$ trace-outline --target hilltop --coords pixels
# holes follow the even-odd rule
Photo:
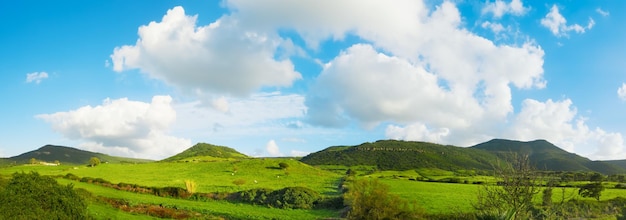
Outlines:
[[[3,159],[5,164],[9,163],[24,164],[29,163],[32,157],[38,161],[49,162],[51,163],[57,161],[63,164],[88,164],[90,159],[93,157],[99,158],[102,162],[117,163],[142,163],[149,162],[152,160],[129,158],[112,156],[104,154],[87,151],[65,146],[46,145],[38,149],[31,151],[12,157]]]
[[[221,160],[238,159],[242,159],[249,158],[248,156],[228,147],[222,146],[213,145],[205,143],[199,143],[184,151],[171,157],[162,160],[163,162],[186,161],[214,161]]]
[[[566,151],[545,140],[538,140],[526,142],[500,139],[495,139],[470,147],[471,148],[484,150],[492,152],[501,158],[505,158],[509,156],[513,153],[528,155],[531,163],[539,170],[564,171],[593,171],[608,174],[625,173],[626,169],[610,162],[602,161],[593,161],[587,158]]]
[[[486,170],[492,168],[492,164],[497,163],[497,157],[493,154],[482,150],[423,142],[402,141],[392,140],[382,140],[372,143],[365,143],[355,146],[338,146],[330,147],[321,151],[307,155],[300,160],[303,162],[312,165],[335,165],[356,166],[360,165],[375,166],[379,169],[384,170],[405,170],[421,168],[437,168],[447,170],[470,169],[477,169]]]
[[[530,162],[539,170],[560,171],[574,171],[597,172],[608,174],[626,173],[626,161],[593,161],[589,159],[566,151],[545,140],[539,140],[526,142],[500,139],[495,139],[470,147],[461,147],[423,142],[384,140],[352,146],[338,146],[330,147],[303,157],[300,161],[313,165],[374,166],[382,170],[405,170],[421,168],[435,168],[453,171],[462,169],[491,170],[494,164],[508,160],[512,154],[529,155]]]

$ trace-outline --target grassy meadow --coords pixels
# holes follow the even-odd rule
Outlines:
[[[348,169],[356,170],[358,178],[376,179],[389,186],[390,192],[398,195],[403,199],[414,202],[428,214],[473,213],[478,191],[487,184],[492,185],[498,180],[491,176],[476,175],[473,171],[459,171],[455,172],[436,169],[421,169],[401,171],[379,171],[367,166],[352,167],[338,166],[310,166],[293,159],[283,158],[256,158],[236,160],[218,160],[210,162],[158,162],[134,164],[101,164],[95,167],[64,165],[56,166],[34,165],[24,165],[1,168],[0,175],[6,178],[16,172],[37,172],[43,175],[55,176],[59,177],[71,173],[79,177],[101,178],[114,184],[122,182],[147,186],[165,187],[169,186],[185,188],[185,181],[191,180],[197,184],[196,192],[224,192],[229,193],[258,188],[278,189],[293,186],[307,187],[316,191],[325,196],[341,196],[339,185]],[[123,200],[132,205],[153,204],[200,213],[206,218],[247,219],[315,219],[340,217],[340,210],[314,209],[310,210],[269,208],[265,206],[219,201],[199,201],[162,197],[118,190],[93,184],[58,178],[58,182],[64,185],[73,184],[75,188],[86,190],[95,196]],[[123,212],[106,204],[91,201],[88,207],[89,213],[97,219],[155,219],[150,216]],[[558,187],[553,190],[552,198],[556,204],[564,199],[594,200],[591,198],[582,198],[577,193],[577,187]],[[604,201],[618,197],[626,197],[626,189],[614,189],[615,183],[605,183],[605,188],[600,199]],[[534,198],[536,204],[541,204],[541,193]],[[279,163],[288,163],[288,169],[280,169]],[[235,180],[244,180],[242,185],[235,185]],[[452,180],[458,183],[434,182]],[[579,185],[586,182],[571,182],[570,184]]]

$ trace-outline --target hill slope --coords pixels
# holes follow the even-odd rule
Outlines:
[[[541,170],[562,171],[593,171],[607,174],[624,173],[625,169],[610,163],[602,161],[592,161],[587,158],[580,156],[576,154],[567,152],[545,140],[538,140],[526,142],[499,139],[495,139],[471,147],[469,148],[485,150],[491,152],[504,159],[514,153],[528,155],[531,162],[536,168]]]
[[[117,163],[124,163],[122,162],[135,163],[150,162],[151,160],[128,158],[111,156],[109,155],[82,150],[70,147],[50,145],[46,145],[34,151],[27,152],[17,156],[7,158],[5,159],[11,163],[15,163],[20,164],[29,163],[30,159],[34,158],[39,161],[51,162],[58,161],[61,163],[72,164],[88,164],[91,157],[98,157],[102,162]]]
[[[484,170],[492,168],[492,164],[497,163],[497,157],[493,154],[483,150],[459,147],[422,142],[416,142],[389,140],[383,140],[372,143],[366,143],[356,146],[342,146],[330,147],[321,151],[307,155],[301,159],[302,162],[313,165],[337,165],[354,166],[361,165],[376,166],[382,170],[406,170],[420,168],[436,168],[448,170],[469,169],[480,169]]]
[[[244,159],[249,157],[231,148],[222,146],[218,146],[205,143],[199,143],[182,152],[171,157],[167,158],[161,161],[167,162],[180,161],[209,161],[214,160],[237,159]]]

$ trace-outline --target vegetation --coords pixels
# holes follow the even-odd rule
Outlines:
[[[100,164],[101,163],[100,159],[96,157],[91,157],[93,158],[90,158],[89,162],[89,166],[94,167]]]
[[[228,159],[244,159],[249,157],[231,148],[222,146],[218,146],[204,143],[199,143],[180,153],[168,158],[161,161],[166,162],[180,162],[203,161],[212,161]]]
[[[344,200],[349,208],[347,215],[347,219],[419,219],[422,213],[418,211],[415,205],[401,199],[396,195],[390,193],[388,186],[383,184],[376,180],[362,179],[354,180],[349,186],[348,191],[345,195]]]
[[[514,219],[528,219],[532,217],[533,203],[533,197],[539,193],[540,180],[535,171],[530,164],[529,156],[525,155],[516,155],[510,166],[502,167],[497,167],[495,170],[496,175],[500,180],[497,185],[486,185],[478,192],[478,202],[475,208],[484,215],[506,216],[510,216]]]
[[[140,159],[119,157],[111,156],[104,154],[91,152],[63,146],[46,145],[36,150],[24,153],[20,155],[8,158],[4,158],[4,164],[26,164],[30,163],[32,164],[40,162],[38,161],[53,163],[59,162],[59,164],[71,164],[78,165],[89,164],[89,160],[93,157],[98,157],[102,162],[117,163],[142,163],[151,162],[151,160]]]
[[[607,174],[626,173],[625,166],[620,167],[615,163],[600,161],[592,161],[588,159],[566,151],[544,140],[540,140],[525,142],[499,139],[495,139],[490,141],[476,145],[470,148],[488,151],[496,154],[500,159],[509,160],[512,155],[528,155],[530,163],[538,170],[563,171],[593,171]]]
[[[600,201],[601,192],[605,189],[604,188],[601,182],[596,182],[587,184],[581,186],[578,192],[578,194],[582,196],[583,197],[589,197],[594,198],[598,201]]]
[[[371,143],[364,143],[360,145],[351,147],[345,146],[335,147],[331,147],[321,151],[307,155],[301,159],[302,162],[313,165],[331,165],[358,166],[362,165],[373,166],[380,170],[406,170],[422,168],[438,168],[447,170],[468,169],[474,169],[487,170],[491,168],[491,165],[497,163],[497,158],[494,154],[481,150],[429,143],[421,142],[412,142],[388,140]]]
[[[279,162],[279,167],[284,170],[287,170],[285,169],[289,168],[289,164],[285,163],[286,162],[281,162],[280,164]]]
[[[191,180],[185,180],[185,185],[187,192],[191,194],[195,193],[197,189],[197,185],[195,181]]]
[[[537,170],[530,166],[550,158],[568,158],[577,161],[577,155],[560,153],[545,141],[523,142],[495,140],[488,144],[499,143],[500,149],[490,145],[461,148],[419,142],[381,141],[350,147],[332,147],[304,158],[308,164],[300,162],[297,158],[252,158],[234,155],[218,146],[200,144],[189,149],[180,158],[152,163],[107,163],[94,152],[91,156],[102,159],[101,164],[90,168],[65,163],[55,166],[37,162],[33,165],[0,167],[0,192],[4,193],[12,180],[6,177],[16,172],[35,171],[62,184],[75,184],[79,194],[86,202],[87,218],[110,219],[190,218],[195,219],[321,219],[345,217],[355,219],[558,219],[584,218],[601,219],[613,216],[623,217],[626,210],[626,180],[626,173],[603,173],[598,171],[597,163],[585,163],[577,170],[545,170],[549,165]],[[343,159],[348,161],[337,163],[323,163]],[[59,160],[54,158],[44,160],[34,159],[41,162]],[[409,158],[407,153],[417,157],[419,161]],[[601,196],[593,191],[601,187]],[[323,165],[314,165],[316,160]]]
[[[10,181],[0,193],[0,219],[40,219],[44,217],[48,219],[85,219],[87,216],[87,206],[83,199],[72,189],[72,185],[64,186],[59,185],[55,180],[49,177],[41,176],[37,173],[33,172],[28,174],[24,173],[15,173]]]

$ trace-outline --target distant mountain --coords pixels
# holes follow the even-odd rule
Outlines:
[[[93,157],[99,158],[102,162],[117,163],[139,163],[150,162],[151,160],[128,158],[111,156],[109,155],[82,150],[70,147],[50,145],[46,145],[34,151],[27,152],[17,156],[6,158],[4,162],[22,164],[29,163],[32,157],[38,161],[51,162],[58,161],[63,164],[88,164],[90,159]]]
[[[435,168],[452,171],[462,169],[491,170],[494,164],[510,161],[511,155],[515,154],[528,155],[531,163],[539,170],[562,171],[590,171],[608,174],[626,173],[626,160],[610,162],[604,161],[593,161],[573,153],[568,152],[544,140],[539,140],[527,142],[499,139],[495,139],[468,148],[422,142],[383,140],[372,143],[365,143],[355,146],[335,146],[308,155],[302,158],[302,162],[313,165],[375,166],[383,170],[406,170],[420,168]]]
[[[237,151],[231,148],[222,146],[218,146],[205,143],[199,143],[182,152],[171,157],[167,158],[161,161],[167,162],[182,161],[209,161],[231,159],[242,159],[249,158],[248,156]]]
[[[626,173],[626,169],[611,163],[603,161],[593,161],[587,158],[566,151],[545,140],[538,140],[526,142],[500,139],[496,139],[470,147],[470,148],[484,150],[495,153],[499,157],[504,158],[511,155],[512,153],[528,155],[531,163],[539,170],[564,171],[593,171],[607,174]]]
[[[382,170],[406,170],[420,168],[436,168],[448,170],[471,169],[479,169],[484,170],[491,169],[493,164],[497,163],[497,157],[493,154],[487,151],[476,149],[459,147],[422,142],[401,141],[393,140],[382,140],[371,143],[365,143],[355,146],[340,146],[330,147],[321,151],[310,154],[301,159],[302,162],[312,165],[336,165],[355,166],[360,165],[375,166]]]

